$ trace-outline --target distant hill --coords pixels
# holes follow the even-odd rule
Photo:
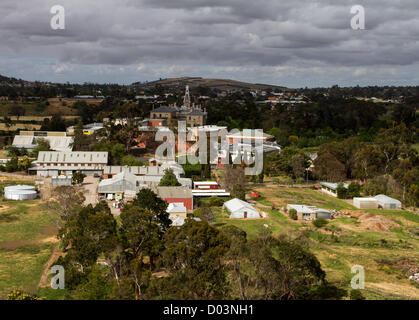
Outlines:
[[[143,88],[149,88],[158,85],[172,89],[183,88],[187,85],[192,89],[198,87],[207,87],[212,89],[227,90],[242,90],[257,89],[262,90],[279,88],[283,89],[284,87],[274,85],[262,84],[255,84],[249,83],[226,79],[209,79],[198,77],[183,77],[179,78],[173,78],[163,79],[155,81],[144,83],[136,82],[131,85],[137,86]]]
[[[0,83],[7,84],[11,84],[20,83],[21,81],[21,80],[14,78],[4,76],[0,75]]]

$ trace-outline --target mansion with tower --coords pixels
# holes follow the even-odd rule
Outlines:
[[[187,125],[192,127],[197,126],[203,126],[206,122],[207,112],[200,107],[191,102],[191,99],[189,91],[189,86],[186,86],[185,94],[183,104],[181,107],[175,105],[169,106],[162,106],[156,109],[153,109],[150,113],[150,119],[160,119],[164,120],[168,123],[173,120],[180,121],[186,121]]]

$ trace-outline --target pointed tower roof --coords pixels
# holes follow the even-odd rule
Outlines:
[[[184,106],[188,107],[189,109],[191,106],[191,102],[189,90],[189,86],[187,84],[186,87],[184,99]]]

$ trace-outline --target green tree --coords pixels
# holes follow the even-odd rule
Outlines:
[[[356,289],[352,289],[350,292],[350,299],[353,300],[365,300],[365,298],[362,294],[360,290]]]
[[[236,184],[235,186],[234,184],[233,190],[231,192],[231,196],[235,198],[242,199],[240,200],[245,200],[246,191],[245,190],[240,184]]]
[[[290,209],[289,211],[289,215],[291,219],[296,220],[298,220],[297,211],[294,209]]]
[[[64,226],[59,231],[59,236],[61,239],[61,245],[67,252],[66,258],[73,262],[78,263],[83,273],[84,268],[95,265],[100,255],[106,255],[112,252],[116,247],[118,243],[118,239],[116,226],[116,222],[106,202],[100,202],[94,207],[90,204],[86,207],[81,208],[78,213],[74,218],[66,222]]]
[[[337,186],[336,192],[339,199],[346,199],[348,196],[348,189],[346,188],[342,182],[340,182]]]
[[[413,206],[415,212],[417,206],[419,205],[419,186],[416,184],[411,184],[408,191],[408,198],[411,205]]]
[[[9,293],[8,294],[6,299],[9,300],[43,300],[43,299],[38,297],[38,296],[27,293],[22,290],[14,290]]]
[[[139,191],[136,196],[133,202],[133,205],[149,210],[153,213],[156,220],[159,224],[163,232],[169,228],[171,224],[171,220],[169,219],[169,215],[166,211],[168,206],[167,202],[158,197],[156,193],[154,193],[151,189],[145,188]]]
[[[347,196],[351,198],[357,197],[361,197],[360,196],[361,187],[360,184],[356,182],[353,182],[349,184],[347,191]]]
[[[179,186],[181,185],[178,181],[175,174],[174,174],[172,169],[166,169],[165,172],[164,176],[161,179],[159,183],[159,186]]]
[[[317,228],[321,228],[327,224],[328,224],[328,221],[327,220],[322,218],[317,218],[319,219],[316,219],[312,221],[313,225]]]
[[[169,276],[163,279],[160,289],[160,295],[166,299],[174,298],[179,299],[222,299],[228,297],[227,275],[225,267],[223,263],[223,258],[229,248],[230,242],[228,238],[220,231],[205,222],[197,222],[189,218],[181,228],[170,228],[164,237],[166,250],[163,253],[162,262],[169,272]]]
[[[121,161],[121,165],[124,166],[141,166],[146,165],[135,157],[136,156],[130,155],[126,155],[122,157]]]
[[[73,297],[80,300],[108,300],[113,290],[114,284],[110,275],[109,269],[97,264],[89,267],[85,270],[86,276],[84,280],[77,286],[72,294]]]
[[[78,184],[82,184],[84,180],[85,176],[81,171],[75,171],[77,172],[73,173],[72,180],[74,183]]]
[[[24,156],[21,160],[18,160],[18,169],[23,171],[27,171],[30,166],[31,166],[32,160],[29,159],[28,156]]]
[[[135,296],[137,300],[141,298],[144,290],[151,276],[151,271],[154,265],[154,261],[163,249],[162,237],[163,233],[158,219],[152,211],[135,206],[132,206],[127,209],[124,209],[121,215],[122,229],[122,235],[124,243],[125,252],[129,261],[129,265],[130,275],[135,286]]]
[[[36,147],[32,150],[31,155],[32,157],[37,158],[40,151],[50,151],[51,149],[49,141],[44,138],[37,138],[36,141]]]

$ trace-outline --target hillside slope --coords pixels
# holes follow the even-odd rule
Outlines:
[[[207,87],[212,89],[227,90],[241,90],[258,89],[262,90],[280,88],[285,88],[278,86],[274,85],[262,84],[255,84],[226,79],[210,79],[198,77],[184,77],[180,78],[173,78],[163,79],[146,83],[133,83],[133,85],[138,86],[144,88],[149,88],[158,85],[169,88],[174,89],[179,88],[183,88],[188,84],[190,88],[203,87]]]

